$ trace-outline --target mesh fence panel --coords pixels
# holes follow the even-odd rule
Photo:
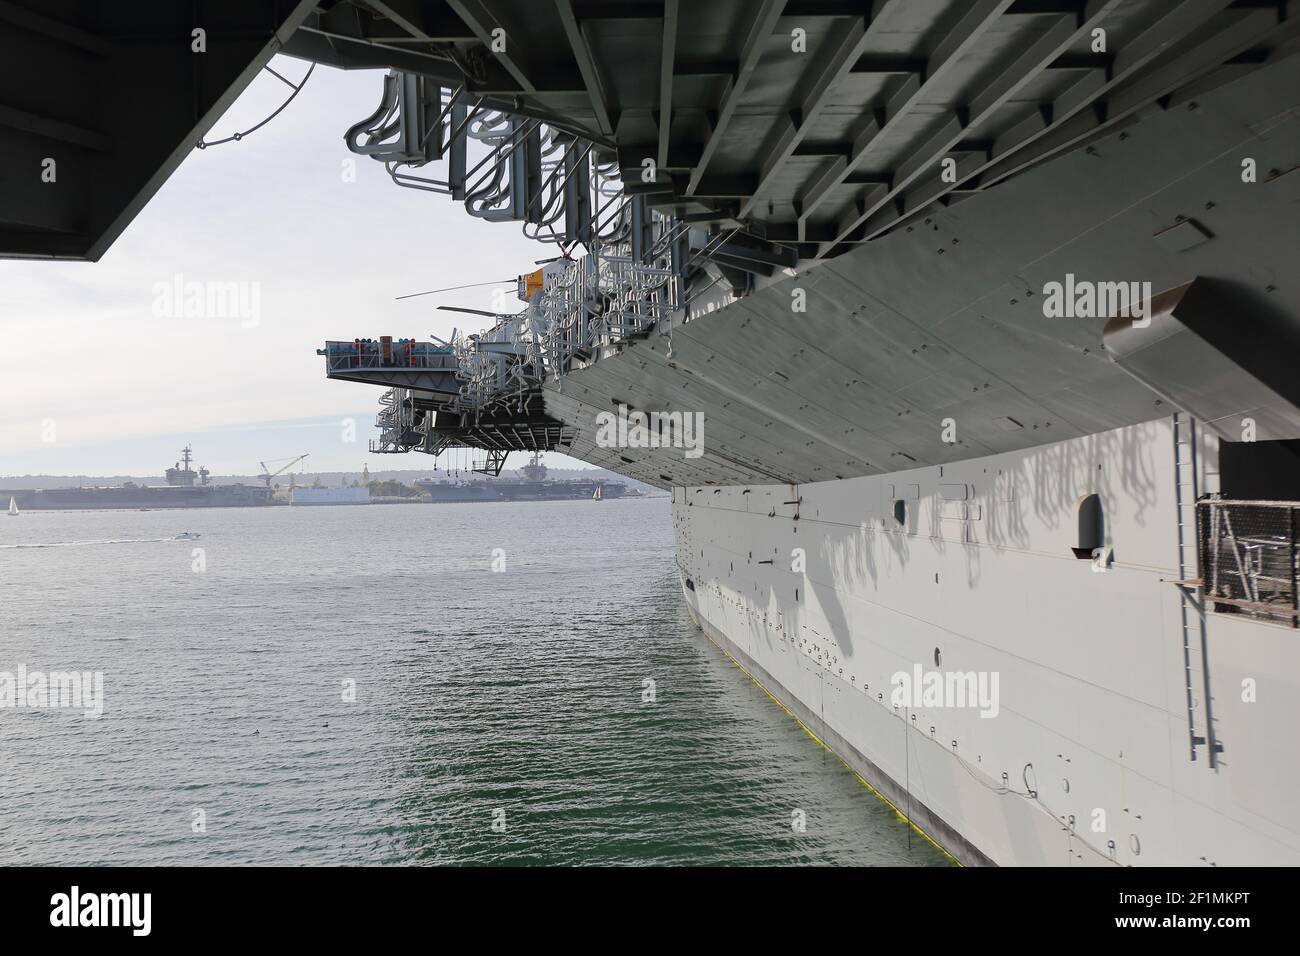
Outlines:
[[[1300,528],[1300,503],[1210,500],[1198,502],[1199,562],[1204,595],[1216,612],[1241,614],[1300,628],[1300,610],[1297,605],[1297,581],[1300,553],[1297,543],[1297,533]]]

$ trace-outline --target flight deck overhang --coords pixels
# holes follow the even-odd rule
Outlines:
[[[656,485],[813,482],[897,471],[1023,449],[1152,420],[1180,409],[1179,397],[1107,358],[1102,332],[1110,311],[1055,314],[1044,301],[1054,283],[1175,288],[1203,275],[1242,285],[1238,305],[1266,295],[1291,323],[1300,310],[1293,291],[1272,282],[1296,251],[1294,219],[1285,208],[1293,187],[1297,24],[1282,8],[1230,3],[958,4],[916,2],[904,24],[899,5],[763,4],[766,13],[703,40],[739,54],[749,77],[694,96],[701,111],[719,107],[704,132],[665,124],[668,162],[642,139],[633,108],[611,115],[616,162],[597,149],[599,131],[571,136],[527,111],[563,102],[546,86],[520,89],[508,110],[485,110],[470,73],[454,86],[389,76],[379,111],[348,131],[349,148],[387,161],[395,182],[446,193],[478,217],[523,223],[525,234],[560,243],[561,258],[519,315],[499,319],[489,338],[506,346],[464,348],[462,414],[493,407],[509,418],[517,397],[543,397],[547,415],[573,428],[572,454]],[[598,4],[582,7],[580,39],[597,62],[617,51],[615,76],[645,76],[650,8],[620,19]],[[602,419],[623,406],[651,416],[698,415],[705,419],[703,450],[601,440]],[[819,41],[852,39],[856,58],[842,73],[791,45],[820,17]],[[676,11],[673,42],[698,39],[701,18],[722,23],[730,6]],[[692,112],[677,81],[696,74],[674,59],[652,58],[676,111]],[[482,186],[465,173],[466,124],[477,116],[476,139],[493,163]],[[1240,149],[1263,171],[1255,187],[1241,192]],[[537,7],[530,44],[546,40],[548,13]],[[587,88],[591,112],[614,90]],[[827,109],[799,109],[814,75],[813,98]],[[585,125],[589,114],[575,101],[567,123]],[[836,122],[839,142],[811,124]]]
[[[1196,83],[1255,68],[1296,37],[1296,20],[1284,5],[1213,0],[1079,0],[896,0],[808,2],[801,0],[713,0],[700,4],[510,0],[448,0],[444,3],[345,0],[317,9],[284,48],[288,54],[348,68],[385,67],[427,77],[481,105],[568,131],[614,159],[629,194],[643,195],[651,207],[697,225],[736,230],[744,264],[762,273],[789,265],[782,255],[806,261],[837,255],[916,219],[935,206],[948,207],[1132,121],[1142,109]]]
[[[1300,240],[1295,181],[1300,175],[1300,55],[1290,54],[1211,89],[1188,92],[1111,135],[1027,171],[1003,189],[981,193],[848,253],[784,277],[714,312],[671,323],[545,385],[547,412],[576,427],[572,455],[659,487],[807,483],[938,466],[1104,433],[1185,411],[1237,441],[1245,428],[1260,441],[1293,439],[1300,415],[1294,370],[1300,326],[1300,289],[1291,280]],[[704,454],[693,458],[677,447],[611,447],[599,440],[601,418],[621,404],[646,412],[702,413]],[[1151,287],[1134,301],[1157,297],[1150,329],[1134,339],[1106,327],[1116,314],[1099,301],[1067,298],[1059,310],[1046,301],[1056,285],[1099,288],[1117,283]],[[1243,158],[1260,174],[1243,178]],[[1180,290],[1171,301],[1159,300],[1163,290]]]
[[[1230,0],[1045,2],[1041,0],[714,0],[698,4],[513,0],[237,0],[196,6],[159,0],[5,0],[0,5],[0,66],[9,78],[0,94],[0,255],[97,259],[274,52],[347,69],[393,68],[461,92],[467,101],[545,123],[588,142],[651,207],[700,227],[737,231],[719,264],[754,276],[846,252],[940,208],[955,206],[1023,171],[1121,127],[1154,102],[1259,66],[1295,40],[1297,19],[1284,3],[1246,3]],[[39,178],[46,158],[58,161],[58,187]],[[193,52],[191,32],[207,30],[206,53]]]
[[[236,0],[198,5],[161,0],[73,2],[69,0],[3,0],[0,4],[0,242],[0,257],[98,260],[249,83],[318,4],[313,0]]]

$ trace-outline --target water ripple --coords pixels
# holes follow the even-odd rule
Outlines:
[[[207,510],[184,515],[199,541],[174,543],[178,519],[164,512],[26,513],[0,530],[0,670],[90,670],[104,673],[105,710],[97,721],[76,711],[0,710],[0,864],[843,864],[942,865],[945,859],[919,840],[706,640],[684,615],[674,569],[666,500],[382,508]],[[506,572],[491,571],[494,548],[506,552]],[[642,703],[644,679],[655,680],[655,703]],[[790,826],[796,809],[807,815],[806,833]],[[72,547],[92,543],[132,543],[130,548]]]

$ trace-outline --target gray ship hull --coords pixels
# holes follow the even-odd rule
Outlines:
[[[1300,722],[1300,647],[1285,615],[1268,622],[1222,609],[1206,613],[1204,644],[1195,614],[1184,624],[1181,604],[1173,427],[1165,420],[1035,449],[880,477],[800,485],[795,506],[785,485],[677,489],[673,514],[684,599],[702,628],[883,798],[960,862],[1006,865],[1300,865],[1300,831],[1291,812],[1300,742],[1280,729]],[[972,701],[898,699],[898,690],[919,666],[925,673],[997,675],[996,707],[982,709]],[[1074,555],[1077,498],[1094,491],[1104,499],[1112,559],[1104,568]],[[1205,438],[1199,480],[1214,491],[1215,440]],[[893,512],[897,494],[907,495],[907,522],[900,526]]]
[[[704,631],[901,813],[962,862],[1007,865],[1298,865],[1300,832],[1290,811],[1300,763],[1300,742],[1285,730],[1300,723],[1300,655],[1291,614],[1256,615],[1249,578],[1275,577],[1284,613],[1296,602],[1294,521],[1300,478],[1279,449],[1299,435],[1300,402],[1251,342],[1293,355],[1300,291],[1285,280],[1300,244],[1294,182],[1300,154],[1294,102],[1300,79],[1294,55],[1236,83],[1184,98],[1086,152],[1073,152],[867,246],[733,302],[704,303],[671,333],[607,352],[547,389],[547,411],[576,430],[572,454],[644,481],[673,486],[677,555],[685,600]],[[1100,317],[1047,317],[1042,290],[1065,275],[1149,278],[1156,293],[1208,279],[1237,298],[1199,322],[1181,305],[1133,348]],[[683,408],[703,413],[706,454],[601,446],[596,419],[631,390],[641,408]],[[1255,481],[1253,496],[1279,499],[1281,529],[1229,551],[1197,551],[1197,540],[1225,528],[1207,495],[1238,495]],[[999,679],[998,713],[895,694],[917,670]],[[1209,599],[1210,579],[1230,567],[1246,584],[1224,603]],[[1268,181],[1242,183],[1242,157],[1275,171]],[[1080,538],[1092,495],[1098,510],[1096,542]],[[1196,237],[1168,241],[1196,213]],[[807,312],[791,312],[795,289],[807,292]]]
[[[90,488],[23,490],[0,490],[0,498],[7,500],[11,495],[20,511],[65,510],[182,509],[220,507],[253,507],[271,505],[270,491],[258,486],[236,486],[150,487],[133,489],[121,488]]]
[[[598,487],[601,491],[601,498],[615,499],[626,496],[626,485],[620,482],[591,481],[587,480],[534,482],[528,481],[509,482],[500,480],[458,484],[429,481],[418,481],[414,484],[428,495],[432,503],[581,500],[593,498]]]

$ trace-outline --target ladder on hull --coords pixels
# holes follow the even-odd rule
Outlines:
[[[1215,738],[1211,696],[1207,633],[1204,602],[1197,599],[1189,581],[1196,576],[1198,560],[1197,503],[1199,488],[1199,469],[1195,420],[1180,411],[1172,416],[1178,564],[1181,626],[1189,740],[1190,760],[1198,760],[1198,747],[1205,747],[1210,767],[1217,770],[1217,755],[1223,749]],[[1198,735],[1195,722],[1194,681],[1192,671],[1192,648],[1194,640],[1199,640],[1205,732]]]

